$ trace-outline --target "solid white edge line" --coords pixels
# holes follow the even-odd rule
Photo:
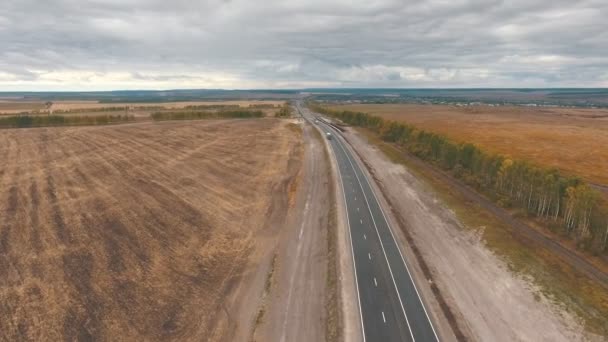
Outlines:
[[[370,205],[360,180],[355,169],[355,167],[350,157],[340,142],[339,144],[350,163],[358,182],[361,189],[371,217],[384,255],[394,287],[398,297],[399,302],[407,324],[413,342],[415,342],[415,338],[404,307],[403,302],[400,295],[399,290],[396,284],[390,263],[386,254],[383,243],[378,230]],[[337,138],[336,141],[340,141]]]
[[[358,304],[359,308],[360,320],[361,325],[362,335],[363,342],[367,341],[366,340],[365,333],[365,329],[363,320],[361,302],[359,290],[358,278],[357,273],[356,262],[354,256],[354,250],[350,225],[350,221],[348,213],[348,206],[345,193],[343,180],[341,175],[340,166],[338,162],[337,157],[331,146],[330,148],[331,152],[334,157],[335,162],[336,160],[337,171],[340,181],[340,187],[342,190],[344,200],[344,204],[346,208],[346,214],[348,229],[349,240],[351,245],[351,255],[353,263],[353,266],[355,277]]]
[[[412,277],[406,262],[401,251],[399,244],[393,233],[392,228],[382,208],[373,188],[366,177],[364,178],[374,197],[386,222],[392,237],[398,250],[409,277],[412,279],[412,283],[414,286],[414,288],[421,305],[437,341],[440,341],[435,330],[432,322],[429,316],[423,301],[422,300],[416,285],[413,277]],[[360,164],[356,159],[355,161],[363,172],[363,168],[361,168]]]

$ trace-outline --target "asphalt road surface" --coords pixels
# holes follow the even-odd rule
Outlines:
[[[350,232],[358,295],[361,321],[364,341],[439,341],[416,288],[401,252],[385,216],[366,176],[362,171],[359,164],[337,130],[320,120],[317,124],[325,133],[330,132],[332,136],[329,141],[335,155],[340,175]],[[307,120],[314,121],[313,115],[305,108],[298,105],[300,111]]]

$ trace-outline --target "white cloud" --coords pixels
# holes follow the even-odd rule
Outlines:
[[[383,0],[370,2],[361,0],[271,0],[256,2],[241,0],[175,1],[153,0],[47,0],[3,0],[0,5],[0,90],[27,89],[135,89],[218,87],[232,88],[324,86],[432,87],[525,86],[600,86],[606,83],[602,75],[608,67],[608,35],[604,24],[608,9],[608,2],[592,0],[515,0],[507,2],[498,0],[429,0],[419,1]]]

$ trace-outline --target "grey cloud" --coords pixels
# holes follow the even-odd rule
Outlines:
[[[437,87],[518,86],[608,86],[608,34],[604,24],[608,9],[608,2],[600,0],[460,0],[450,1],[428,0],[380,0],[376,1],[350,0],[271,0],[260,2],[241,0],[222,1],[156,0],[3,0],[0,5],[0,89],[8,90],[15,85],[26,88],[129,87],[148,88],[221,86],[226,88],[324,86]]]

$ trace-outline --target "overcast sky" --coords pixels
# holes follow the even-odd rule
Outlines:
[[[0,0],[0,91],[21,90],[80,90],[214,88],[394,87],[608,87],[608,0],[602,0],[233,0]]]

